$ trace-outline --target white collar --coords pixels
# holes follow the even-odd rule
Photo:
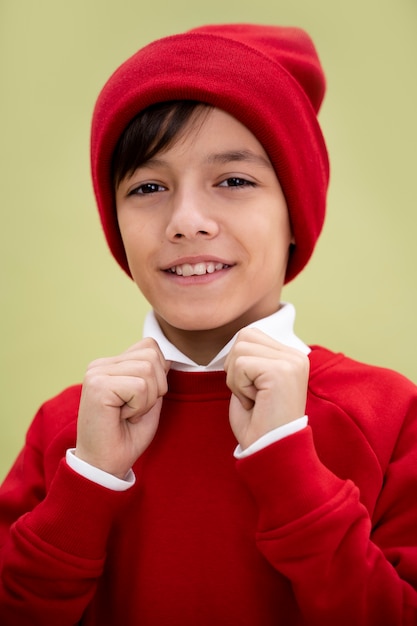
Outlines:
[[[150,311],[145,318],[143,336],[146,337],[151,337],[156,340],[165,358],[172,362],[172,369],[191,372],[218,371],[222,371],[225,359],[233,344],[236,338],[236,335],[226,344],[208,365],[199,365],[182,353],[166,338],[161,329],[153,311]],[[251,323],[248,327],[257,328],[274,339],[290,347],[296,348],[305,354],[310,353],[310,348],[299,339],[294,333],[295,309],[293,305],[289,303],[282,303],[280,309],[276,312],[269,316]]]

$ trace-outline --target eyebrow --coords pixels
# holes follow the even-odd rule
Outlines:
[[[242,162],[253,163],[270,169],[274,169],[268,158],[262,155],[247,149],[243,149],[241,150],[228,150],[217,153],[210,154],[203,160],[208,164],[227,164],[233,162]],[[144,163],[141,167],[151,167],[166,166],[166,161],[157,155]]]
[[[210,164],[226,164],[232,162],[245,162],[254,163],[272,169],[272,165],[268,158],[249,150],[244,149],[242,150],[233,150],[216,153],[208,155],[206,162]]]

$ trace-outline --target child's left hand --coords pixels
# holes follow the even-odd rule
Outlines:
[[[227,374],[227,384],[232,392],[229,415],[232,429],[242,449],[246,448],[268,432],[305,415],[309,367],[309,358],[298,350],[291,348],[272,339],[258,329],[248,328],[239,332],[237,339],[225,362],[225,370]]]

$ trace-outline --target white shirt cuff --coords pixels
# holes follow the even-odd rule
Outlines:
[[[306,415],[293,421],[278,427],[274,430],[270,431],[261,437],[249,446],[243,450],[240,445],[237,446],[234,453],[234,457],[237,459],[241,459],[251,455],[267,446],[301,430],[307,426],[308,422],[308,418]]]
[[[75,449],[69,449],[66,453],[66,461],[69,467],[77,473],[91,481],[97,484],[114,491],[125,491],[134,485],[136,479],[132,469],[129,470],[124,480],[118,478],[113,475],[93,466],[74,455]]]

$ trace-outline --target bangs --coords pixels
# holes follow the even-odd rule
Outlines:
[[[127,176],[132,175],[135,170],[159,153],[170,146],[198,109],[211,109],[211,105],[191,100],[181,100],[154,104],[140,112],[127,126],[120,137],[113,153],[111,171],[113,188],[117,189],[121,181]]]

